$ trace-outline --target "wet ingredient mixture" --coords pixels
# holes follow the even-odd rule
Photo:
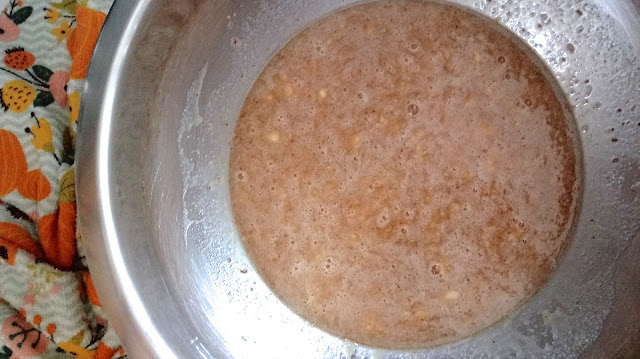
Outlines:
[[[513,311],[545,283],[566,243],[578,195],[577,157],[565,112],[542,68],[508,35],[485,19],[452,6],[420,1],[381,1],[351,7],[321,19],[294,37],[266,66],[246,98],[233,138],[230,168],[231,196],[235,218],[247,251],[265,281],[285,304],[310,322],[331,333],[369,346],[393,348],[422,348],[460,339],[488,327]]]

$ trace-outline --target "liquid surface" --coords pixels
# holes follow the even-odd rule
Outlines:
[[[309,321],[331,333],[366,345],[391,348],[422,348],[461,339],[495,323],[528,299],[548,278],[565,244],[574,215],[578,181],[572,134],[560,102],[539,66],[507,35],[480,17],[450,6],[420,1],[385,1],[354,6],[331,15],[306,28],[277,53],[258,78],[245,101],[233,138],[230,168],[230,188],[235,219],[247,251],[265,281],[285,304]]]

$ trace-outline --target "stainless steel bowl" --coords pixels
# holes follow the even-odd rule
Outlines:
[[[319,17],[358,0],[293,1],[289,0],[117,0],[108,18],[91,65],[83,101],[78,146],[78,199],[81,232],[100,299],[131,357],[226,358],[562,358],[639,357],[640,351],[640,237],[636,237],[640,223],[640,6],[631,0],[452,0],[504,25],[532,47],[552,72],[574,107],[584,158],[584,197],[573,240],[551,279],[537,295],[506,320],[466,340],[433,349],[400,352],[363,347],[316,329],[288,310],[266,287],[247,260],[232,220],[228,187],[229,143],[244,96],[266,61],[295,33]]]

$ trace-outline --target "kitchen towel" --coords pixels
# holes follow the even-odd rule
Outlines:
[[[125,354],[101,306],[85,261],[81,237],[76,231],[75,176],[75,142],[82,85],[96,41],[113,0],[0,0],[0,54],[3,58],[0,68],[0,190],[0,359],[41,358],[124,358]]]

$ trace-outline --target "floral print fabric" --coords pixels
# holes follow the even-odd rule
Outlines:
[[[0,130],[0,359],[43,358],[124,358],[125,354],[102,309],[85,262],[81,238],[76,235],[75,173],[74,165],[75,143],[82,82],[85,77],[93,50],[112,0],[0,0]]]

